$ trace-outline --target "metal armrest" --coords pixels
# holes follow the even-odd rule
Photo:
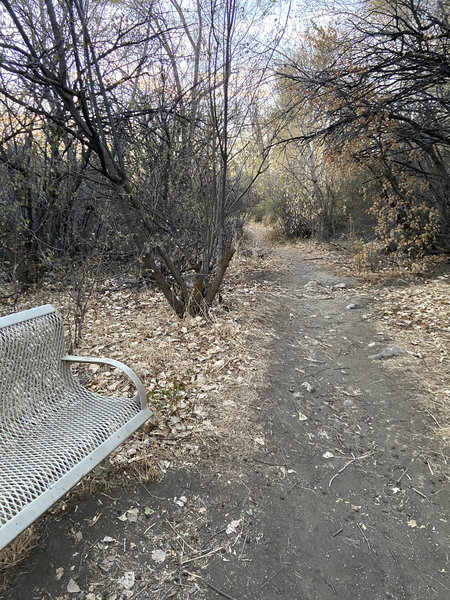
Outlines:
[[[69,362],[87,363],[96,364],[103,364],[112,366],[120,370],[128,376],[128,377],[133,383],[137,389],[138,393],[136,397],[139,399],[141,405],[141,409],[145,409],[148,408],[147,403],[147,397],[145,389],[139,377],[127,366],[122,362],[112,359],[96,357],[81,357],[68,355],[63,357],[60,359]]]

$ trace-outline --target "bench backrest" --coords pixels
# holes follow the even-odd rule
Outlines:
[[[66,353],[62,320],[54,307],[49,304],[0,318],[0,428],[20,419],[26,413],[31,414],[44,397],[49,400],[61,384],[61,379],[66,379],[67,367],[60,359]]]

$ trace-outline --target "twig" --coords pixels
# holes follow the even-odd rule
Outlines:
[[[156,525],[156,521],[150,525],[144,532],[144,535],[148,533],[147,532],[151,529]]]
[[[330,480],[328,486],[330,488],[335,478],[341,473],[350,465],[356,461],[358,460],[362,460],[371,456],[375,453],[375,451],[371,451],[355,458],[353,454],[353,459],[350,461],[335,474]]]
[[[299,482],[297,480],[291,487],[288,491],[287,494],[288,494],[297,486]]]
[[[278,467],[285,467],[286,465],[286,463],[281,464],[277,464],[265,462],[256,458],[253,458],[253,461],[267,466]]]
[[[415,492],[421,496],[426,499],[427,498],[425,494],[424,494],[415,488],[413,487],[410,488],[415,491]]]
[[[312,492],[313,493],[317,496],[318,495],[316,491],[310,488],[303,486],[301,486],[301,489]]]
[[[449,334],[450,334],[450,331],[447,329],[440,328],[431,326],[431,327],[427,328],[430,330],[434,330],[442,332]]]
[[[410,467],[406,468],[400,477],[396,482],[397,486],[399,484],[402,479],[409,469],[409,468]]]
[[[171,594],[173,590],[177,588],[179,586],[173,585],[164,593],[164,594],[161,598],[161,600],[165,600],[163,599],[170,597],[169,595]]]
[[[229,600],[235,600],[235,598],[234,598],[225,592],[217,588],[213,585],[208,582],[205,581],[205,584],[211,589],[221,596]]]
[[[222,533],[223,533],[226,531],[227,527],[225,527],[215,533],[207,539],[205,543],[203,544],[202,549],[205,548],[210,541]]]
[[[369,551],[373,551],[373,549],[372,549],[369,541],[367,537],[364,532],[362,527],[361,524],[357,523],[357,525],[368,547]]]
[[[134,594],[133,598],[135,599],[136,598],[143,592],[147,590],[147,586],[144,587],[135,594]]]
[[[439,422],[433,414],[427,409],[424,410],[431,416],[431,417],[439,428],[441,428],[441,426]]]
[[[184,565],[194,561],[197,560],[205,558],[211,555],[224,549],[224,547],[219,547],[215,549],[191,558],[184,560],[181,561],[181,565]]]
[[[245,536],[245,538],[242,547],[241,553],[239,559],[243,559],[242,558],[245,548],[248,537],[248,531]]]
[[[198,551],[190,545],[176,530],[168,520],[166,520],[166,522],[179,539],[180,538],[183,542],[183,543],[187,545],[191,551],[196,552]]]
[[[335,537],[340,534],[343,530],[343,528],[340,528],[340,529],[336,531],[336,532],[332,534],[332,537]]]
[[[281,571],[284,567],[284,565],[283,565],[274,573],[261,585],[259,589],[261,590],[263,588]]]
[[[321,373],[330,369],[330,367],[326,367],[324,368],[319,370],[313,373],[309,374],[310,377],[314,377]]]
[[[179,568],[181,569],[182,565],[182,557],[178,551],[170,541],[170,546],[175,554],[177,558]]]
[[[380,383],[384,381],[384,379],[380,379],[373,382],[371,382],[367,385],[370,386]]]
[[[356,461],[356,457],[350,461],[342,468],[331,478],[329,482],[328,487],[331,488],[333,482],[336,477],[341,473],[349,466],[354,462]]]
[[[437,579],[430,575],[431,574],[425,573],[423,574],[428,577],[436,583],[442,586],[444,589],[449,590],[450,590],[450,589]]]
[[[199,579],[203,579],[203,577],[202,576],[192,572],[190,572],[186,570],[183,571],[189,575],[189,576],[194,577]]]

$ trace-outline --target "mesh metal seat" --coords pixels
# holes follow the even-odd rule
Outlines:
[[[145,389],[133,371],[118,361],[101,358],[86,358],[66,356],[62,320],[51,304],[0,318],[0,550],[8,544],[146,421],[152,414],[147,405]],[[138,393],[134,398],[105,397],[86,390],[70,372],[70,362],[85,362],[111,365],[125,372],[135,385]]]

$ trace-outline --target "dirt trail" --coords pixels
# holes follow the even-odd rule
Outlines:
[[[275,250],[288,267],[277,279],[278,292],[269,298],[262,325],[271,338],[270,365],[256,405],[241,409],[255,412],[255,433],[250,454],[233,452],[234,440],[228,437],[201,462],[167,473],[162,482],[92,497],[79,503],[59,521],[49,522],[47,539],[31,555],[7,596],[10,600],[79,598],[85,600],[130,598],[155,599],[326,600],[443,600],[450,597],[448,550],[449,534],[449,487],[440,470],[446,459],[433,451],[432,424],[419,410],[408,371],[399,369],[393,374],[386,361],[370,358],[396,342],[376,332],[364,315],[371,298],[359,296],[355,281],[335,276],[295,248]],[[130,507],[139,507],[137,519],[118,520]],[[72,577],[77,586],[69,594],[67,586]],[[214,468],[215,456],[220,458],[219,466]]]

